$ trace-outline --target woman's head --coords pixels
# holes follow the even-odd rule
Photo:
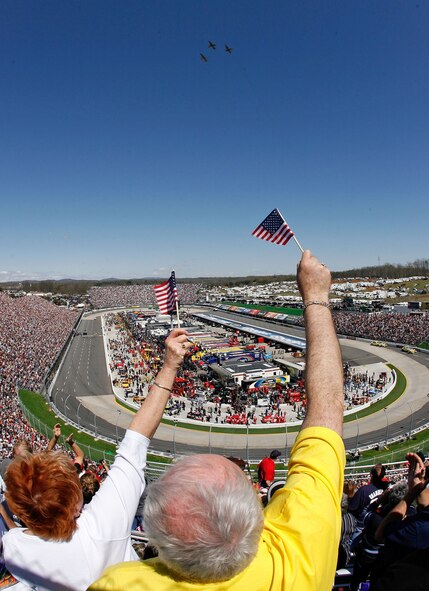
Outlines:
[[[5,477],[6,489],[6,498],[10,508],[24,523],[32,533],[42,538],[53,541],[66,541],[71,538],[77,526],[76,520],[80,513],[82,506],[82,489],[74,466],[68,456],[61,452],[42,452],[37,454],[15,458],[9,466]]]
[[[80,477],[80,483],[82,488],[83,498],[83,503],[86,504],[90,503],[93,497],[100,488],[100,484],[99,480],[95,474],[91,472],[87,472]]]

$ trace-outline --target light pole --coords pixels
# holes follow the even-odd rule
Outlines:
[[[359,424],[358,414],[356,413],[355,412],[356,420],[357,431],[356,438],[356,443],[355,447],[356,453],[358,449],[359,435],[360,437]]]
[[[246,459],[248,465],[249,463],[249,420],[247,417],[246,422]]]
[[[287,441],[288,435],[287,416],[287,409],[285,412],[285,463],[287,466],[288,447],[288,439]]]
[[[177,419],[174,419],[173,430],[173,456],[175,459],[176,455],[176,440],[175,442],[176,436],[176,431]]]
[[[77,408],[77,414],[78,428],[80,431],[80,421],[79,410],[82,404],[82,400],[81,402],[80,400]]]
[[[384,414],[385,412],[386,422],[386,427],[385,440],[385,444],[387,447],[388,437],[388,430],[389,424],[388,420],[387,409],[385,408],[383,408]]]
[[[406,403],[408,406],[410,410],[410,424],[409,433],[409,437],[411,440],[412,432],[413,414],[413,410],[411,405],[407,400]]]
[[[58,410],[57,400],[58,396],[58,389],[55,389],[55,396],[53,396],[54,398],[54,403],[57,410]]]
[[[119,418],[121,414],[121,410],[118,409],[117,411],[116,424],[115,422],[116,439],[116,443],[118,446],[118,424]]]
[[[64,409],[64,413],[67,418],[67,402],[70,396],[70,394],[68,395],[67,396],[65,400]]]

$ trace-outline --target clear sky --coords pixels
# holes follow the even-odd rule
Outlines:
[[[282,248],[253,238],[250,233],[275,206],[279,208],[301,242],[334,270],[387,262],[404,263],[429,256],[429,1],[335,0],[224,1],[188,0],[131,1],[1,0],[0,13],[0,281],[17,278],[81,278],[166,276],[175,267],[177,277],[293,273],[300,254],[294,242]],[[215,51],[207,47],[208,39],[218,44]],[[234,49],[230,55],[224,51],[225,42]],[[200,51],[209,61],[200,61]]]

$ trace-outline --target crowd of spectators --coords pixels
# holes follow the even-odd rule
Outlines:
[[[429,549],[429,515],[428,461],[422,451],[407,454],[407,462],[389,474],[385,466],[378,464],[371,469],[369,477],[362,479],[358,482],[350,480],[345,481],[342,505],[342,532],[338,557],[338,568],[348,567],[352,573],[350,584],[350,591],[366,588],[377,591],[398,588],[393,585],[396,576],[405,577],[406,570],[412,567],[407,561],[423,567],[427,578],[427,557]],[[414,586],[415,580],[411,578],[409,587],[400,587],[406,589],[422,589],[427,587]]]
[[[76,313],[54,305],[36,296],[25,296],[14,299],[0,292],[0,419],[2,424],[0,439],[0,458],[8,456],[16,440],[22,438],[29,439],[35,449],[46,446],[46,438],[29,426],[20,409],[16,392],[17,387],[36,391],[40,389],[46,373],[53,363],[71,331],[77,317]]]
[[[154,285],[149,285],[137,284],[135,285],[105,286],[101,287],[94,287],[89,290],[89,296],[90,302],[94,308],[99,309],[115,307],[137,306],[156,306],[156,301]],[[196,303],[203,286],[199,283],[178,283],[177,287],[180,304],[191,305]]]
[[[338,334],[377,340],[401,343],[411,345],[418,345],[422,342],[429,340],[429,313],[417,314],[408,314],[377,312],[371,314],[356,312],[334,312],[333,315],[335,325]]]

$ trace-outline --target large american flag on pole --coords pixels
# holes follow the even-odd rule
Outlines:
[[[162,314],[169,314],[173,313],[176,309],[176,303],[178,300],[178,295],[175,274],[172,270],[170,278],[166,281],[158,285],[154,286],[155,293],[159,309]]]
[[[277,208],[272,211],[252,233],[253,236],[279,245],[286,245],[287,243],[294,235],[292,231]]]

